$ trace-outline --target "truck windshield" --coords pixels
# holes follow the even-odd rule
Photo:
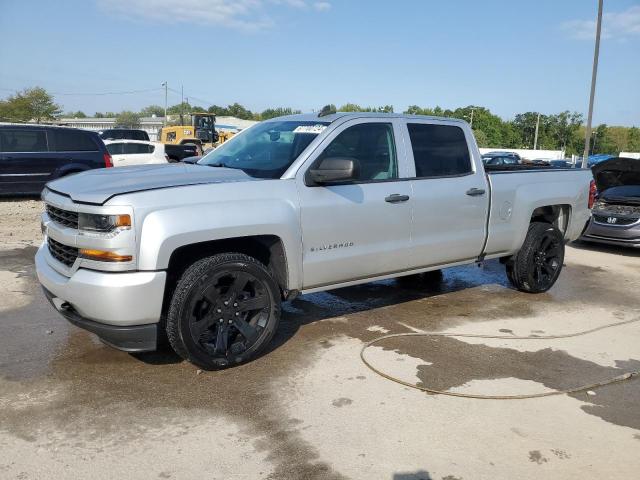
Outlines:
[[[219,146],[201,159],[198,163],[202,165],[225,167],[240,169],[252,177],[273,179],[279,178],[310,143],[318,135],[325,129],[329,122],[306,121],[268,121],[256,125],[252,127]]]

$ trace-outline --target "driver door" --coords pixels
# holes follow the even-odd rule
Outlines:
[[[303,289],[320,289],[326,285],[354,281],[400,271],[407,269],[411,222],[411,184],[406,180],[406,164],[403,143],[395,141],[401,136],[397,119],[362,118],[346,122],[329,135],[299,171],[296,180],[299,192],[303,241]],[[329,185],[312,185],[305,177],[306,172],[325,158],[352,158],[357,166],[353,180],[344,183]]]

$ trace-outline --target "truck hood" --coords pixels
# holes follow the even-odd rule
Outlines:
[[[640,185],[640,160],[629,158],[618,157],[597,164],[591,168],[596,184],[598,190],[601,194],[610,188],[615,187],[623,186]]]
[[[135,166],[92,170],[69,176],[47,183],[47,189],[69,197],[76,202],[102,205],[115,195],[158,189],[191,185],[258,180],[237,169],[181,164]]]

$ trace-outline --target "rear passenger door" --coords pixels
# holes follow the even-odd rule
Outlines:
[[[55,154],[56,159],[55,162],[57,169],[56,176],[62,176],[68,173],[81,171],[90,168],[94,168],[104,166],[102,154],[96,141],[98,139],[90,132],[78,129],[66,128],[52,128],[49,133],[50,137],[50,148]]]
[[[0,179],[0,193],[23,193],[36,194],[40,192],[55,168],[54,161],[49,151],[46,129],[42,128],[20,127],[22,128],[0,128]]]
[[[410,240],[411,209],[410,202],[410,182],[403,179],[407,173],[403,143],[395,140],[401,137],[399,119],[363,119],[347,121],[332,131],[300,170],[296,179],[300,200],[303,249],[303,284],[305,289],[319,288],[325,285],[353,281],[407,269]],[[358,173],[352,182],[329,185],[308,185],[304,178],[307,171],[323,159],[330,157],[346,157],[354,160]]]
[[[476,167],[481,160],[472,161],[469,145],[474,142],[470,132],[457,122],[413,120],[406,120],[406,136],[410,145],[408,153],[414,177],[411,182],[413,218],[412,224],[411,269],[474,259],[481,254],[486,235],[486,229],[489,201],[489,190],[483,170]]]

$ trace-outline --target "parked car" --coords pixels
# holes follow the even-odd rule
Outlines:
[[[488,157],[482,156],[484,165],[500,165],[498,166],[507,165],[516,165],[520,164],[520,160],[519,160],[512,156],[486,156]]]
[[[518,154],[514,152],[502,151],[492,151],[482,155],[482,159],[484,164],[502,165],[510,165],[517,164],[521,163],[521,158]],[[492,162],[495,157],[496,160]]]
[[[99,335],[107,344],[129,351],[153,350],[164,331],[176,353],[203,368],[214,369],[251,359],[268,345],[280,321],[281,301],[303,294],[496,258],[505,264],[507,277],[517,289],[531,293],[545,292],[555,284],[563,265],[565,242],[577,239],[589,218],[590,170],[525,169],[485,171],[470,126],[462,120],[391,114],[320,113],[276,118],[251,126],[192,165],[182,163],[118,169],[108,173],[92,172],[52,182],[42,196],[47,209],[42,218],[45,240],[35,256],[37,275],[52,305],[71,322]],[[74,215],[71,225],[64,225],[66,215]]]
[[[40,194],[46,182],[65,176],[87,170],[112,166],[112,160],[103,142],[97,133],[78,129],[52,126],[3,124],[0,128],[0,195],[25,194]]]
[[[571,161],[565,160],[551,160],[547,163],[551,166],[555,168],[574,168],[575,166]]]
[[[587,241],[640,248],[640,160],[629,158],[615,158],[596,164],[592,169],[597,191],[597,200],[593,206],[591,219],[581,239]]]
[[[148,134],[145,130],[137,129],[113,128],[115,129],[109,129],[99,132],[100,136],[103,140],[132,140],[149,141],[150,139]]]
[[[136,165],[153,164],[161,164],[169,162],[169,158],[165,153],[165,144],[147,141],[127,140],[106,140],[105,145],[112,157],[114,167],[120,167]]]

